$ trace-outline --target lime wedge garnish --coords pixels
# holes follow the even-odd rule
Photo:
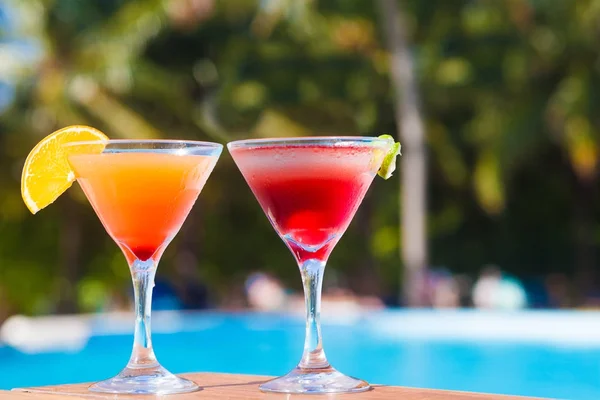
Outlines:
[[[396,169],[396,157],[401,154],[401,144],[398,142],[394,142],[394,143],[386,155],[380,168],[378,172],[379,176],[386,180],[390,178]],[[388,139],[393,141],[395,139],[390,135],[382,135],[377,138],[384,139]]]

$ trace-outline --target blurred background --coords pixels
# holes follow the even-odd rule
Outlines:
[[[596,398],[600,395],[600,313],[566,311],[600,306],[598,263],[600,237],[598,180],[600,80],[600,1],[596,0],[397,0],[1,0],[0,11],[0,324],[0,369],[11,379],[0,380],[0,388],[101,379],[116,372],[128,355],[132,322],[120,313],[132,310],[131,281],[123,256],[105,232],[77,184],[49,208],[32,217],[20,199],[20,174],[26,155],[41,138],[63,126],[81,123],[97,127],[112,138],[173,138],[225,142],[250,137],[393,134],[404,144],[398,170],[390,181],[376,179],[352,223],[329,260],[324,287],[324,323],[342,344],[329,342],[332,362],[374,382],[555,397]],[[292,256],[274,232],[226,150],[178,236],[167,249],[158,272],[155,299],[158,354],[175,345],[168,332],[190,335],[190,346],[204,347],[211,334],[220,348],[229,335],[242,341],[235,354],[252,351],[243,362],[214,362],[220,355],[197,354],[202,364],[185,363],[169,350],[164,364],[175,371],[196,370],[281,374],[294,365],[301,353],[303,304],[300,280]],[[84,354],[100,357],[107,345],[117,353],[101,371],[75,374]],[[74,364],[68,374],[52,376],[30,372],[60,359]],[[382,327],[361,338],[355,330]],[[498,370],[510,371],[512,378],[498,379]]]

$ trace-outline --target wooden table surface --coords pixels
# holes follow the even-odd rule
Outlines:
[[[194,381],[201,387],[201,391],[185,394],[167,396],[171,400],[203,400],[207,399],[224,400],[276,400],[281,399],[300,400],[333,399],[356,400],[484,400],[498,399],[502,400],[531,399],[531,398],[462,392],[458,392],[374,385],[374,389],[364,393],[339,395],[293,395],[261,393],[258,389],[258,385],[270,377],[245,375],[202,373],[182,374],[182,376]],[[0,400],[55,400],[62,399],[69,400],[97,398],[104,399],[151,397],[149,396],[136,396],[128,395],[122,396],[93,393],[87,390],[88,384],[76,384],[33,388],[14,389],[10,391],[0,391]]]

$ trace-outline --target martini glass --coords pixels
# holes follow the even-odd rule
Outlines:
[[[332,250],[346,230],[379,168],[387,152],[393,144],[392,140],[367,137],[304,137],[302,138],[243,140],[229,143],[228,149],[273,227],[291,251],[299,266],[304,289],[306,309],[306,327],[304,352],[298,365],[286,375],[262,384],[259,389],[269,392],[296,393],[330,393],[361,392],[371,388],[367,382],[344,375],[333,368],[326,358],[321,339],[320,314],[322,280],[326,262]]]
[[[79,154],[69,156],[69,162],[80,185],[107,232],[122,250],[128,262],[133,281],[135,301],[135,328],[133,350],[127,366],[115,377],[92,385],[89,391],[126,394],[166,394],[190,392],[200,389],[195,383],[172,374],[159,364],[152,347],[150,323],[152,290],[158,263],[165,249],[181,227],[215,165],[222,150],[221,144],[202,142],[150,140],[109,140],[111,141],[74,142],[65,146],[77,146]]]

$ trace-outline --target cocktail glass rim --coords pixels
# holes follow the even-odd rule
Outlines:
[[[358,145],[371,146],[375,145],[381,147],[390,146],[393,140],[388,138],[384,138],[364,136],[302,136],[300,137],[288,137],[266,138],[247,139],[235,140],[227,143],[227,149],[233,149],[247,147],[267,147],[272,146],[309,145],[314,144],[325,145],[329,144],[334,145],[349,145],[354,146]]]
[[[184,148],[196,147],[197,148],[209,148],[215,150],[224,148],[222,144],[214,142],[203,141],[185,140],[154,139],[153,139],[110,139],[106,140],[96,140],[76,141],[63,144],[62,147],[75,147],[83,145],[104,144],[127,145],[148,145],[152,144],[159,145],[161,144],[166,145],[180,145]],[[148,152],[157,149],[151,148],[146,149],[142,148],[139,150],[148,150]]]

